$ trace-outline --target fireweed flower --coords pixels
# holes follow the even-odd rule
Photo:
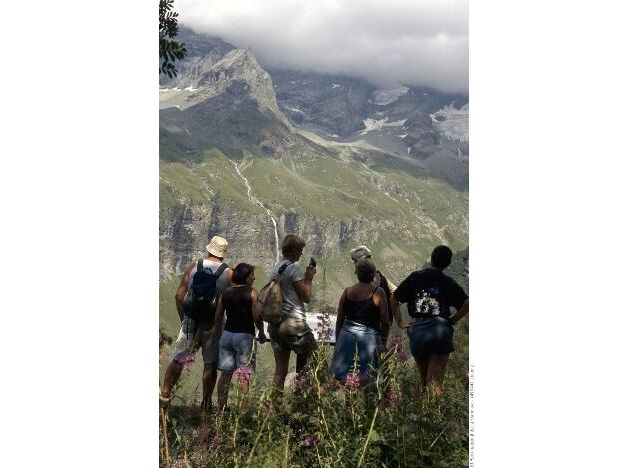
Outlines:
[[[348,389],[354,390],[355,389],[359,389],[363,387],[369,383],[371,379],[370,371],[368,368],[365,372],[360,372],[356,370],[348,374],[347,375],[344,381],[344,386]]]
[[[196,353],[191,353],[183,356],[178,359],[178,363],[184,367],[184,368],[188,369],[192,366],[195,361],[196,357]]]
[[[233,375],[234,380],[240,383],[244,383],[249,384],[251,381],[253,373],[253,370],[249,367],[239,367],[234,373],[234,377]]]
[[[347,375],[345,379],[344,384],[347,389],[358,389],[362,387],[361,383],[360,374],[356,371],[348,374]]]
[[[172,464],[171,468],[187,468],[187,465],[185,461],[181,459],[178,460],[177,460]]]
[[[218,434],[212,439],[212,440],[210,444],[209,445],[209,450],[211,451],[216,449],[223,444],[224,440],[223,436]]]
[[[313,447],[317,444],[318,440],[317,437],[313,436],[314,435],[309,435],[302,441],[302,445],[308,447]]]
[[[333,328],[330,315],[326,310],[321,311],[317,317],[318,323],[317,327],[318,335],[318,339],[321,341],[328,341],[333,333]]]
[[[395,348],[395,354],[397,357],[398,362],[402,364],[406,362],[409,358],[404,345],[402,336],[395,336],[390,346]]]
[[[401,392],[394,389],[390,391],[390,392],[387,399],[387,403],[389,407],[393,408],[402,402],[403,402],[403,396]]]

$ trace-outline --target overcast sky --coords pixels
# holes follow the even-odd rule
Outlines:
[[[215,35],[238,47],[251,48],[262,63],[269,66],[347,75],[365,78],[380,86],[392,87],[398,84],[428,86],[442,91],[468,93],[468,0],[238,0],[175,0],[175,7],[181,23],[189,26],[196,31]]]

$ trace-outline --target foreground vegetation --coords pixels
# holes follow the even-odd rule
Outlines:
[[[451,357],[445,383],[445,394],[437,400],[427,393],[422,396],[417,387],[419,377],[413,360],[407,351],[407,338],[397,333],[383,358],[378,374],[366,387],[360,387],[357,376],[352,376],[344,387],[334,381],[328,371],[332,350],[331,346],[321,345],[306,375],[296,376],[280,401],[275,405],[270,398],[270,378],[264,379],[260,371],[252,383],[246,409],[238,410],[241,400],[237,384],[232,384],[229,411],[220,414],[200,411],[198,400],[177,387],[173,403],[165,417],[161,419],[160,456],[161,466],[356,466],[427,466],[450,467],[468,466],[468,403],[467,320],[456,329],[455,344],[457,350]]]

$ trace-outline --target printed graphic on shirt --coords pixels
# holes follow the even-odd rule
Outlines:
[[[439,315],[440,311],[440,305],[438,301],[434,297],[424,290],[417,293],[415,297],[415,311],[421,314],[432,315]],[[430,289],[430,293],[435,294],[435,291],[431,290]],[[439,291],[435,287],[437,295]]]

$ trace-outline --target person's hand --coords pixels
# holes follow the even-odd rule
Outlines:
[[[258,340],[260,344],[262,344],[266,342],[266,336],[264,332],[263,331],[259,331],[258,334]]]
[[[312,281],[313,278],[316,273],[316,267],[313,267],[309,265],[306,269],[305,272],[305,279],[309,281]]]
[[[403,329],[406,329],[410,327],[411,325],[411,323],[409,322],[405,322],[401,321],[403,322],[398,323],[398,326]]]

